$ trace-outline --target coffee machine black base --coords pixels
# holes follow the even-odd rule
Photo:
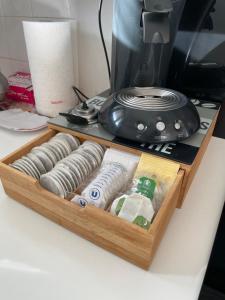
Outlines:
[[[89,125],[80,125],[69,122],[68,119],[62,116],[61,115],[48,121],[53,126],[59,126],[74,131],[82,133],[80,134],[88,135],[105,140],[109,142],[117,143],[118,145],[127,146],[144,152],[149,153],[182,163],[191,165],[195,159],[213,121],[217,115],[220,108],[220,104],[211,102],[205,100],[191,99],[191,101],[195,106],[200,117],[200,129],[191,137],[183,141],[166,143],[161,144],[136,142],[122,138],[119,138],[105,130],[99,122]],[[87,101],[88,105],[94,106],[99,112],[109,96],[109,91],[105,92],[88,100]]]
[[[99,113],[99,121],[106,130],[117,137],[124,138],[131,141],[147,143],[156,143],[175,142],[185,140],[194,134],[200,128],[200,119],[197,111],[193,103],[189,101],[187,97],[180,93],[167,89],[163,89],[151,87],[149,88],[129,88],[121,90],[121,91],[110,96],[101,109]]]

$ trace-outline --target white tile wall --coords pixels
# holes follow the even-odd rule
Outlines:
[[[31,17],[32,15],[31,3],[30,0],[1,0],[2,4],[2,13],[4,16],[11,17],[16,17],[14,16],[21,17],[19,16]]]
[[[98,28],[97,12],[98,8],[98,0],[0,0],[0,70],[7,76],[16,71],[29,71],[25,43],[22,26],[22,20],[34,18],[54,18],[52,19],[64,18],[77,19],[79,23],[78,26],[78,41],[74,48],[74,56],[79,58],[79,86],[87,95],[92,96],[104,90],[109,86],[104,54],[102,48]],[[111,32],[112,6],[113,0],[105,0],[103,6],[103,27],[107,46],[110,57],[111,55]],[[75,30],[73,30],[73,36],[75,37]]]
[[[65,18],[69,17],[69,4],[68,0],[31,0],[32,10],[33,17],[44,17],[61,18]]]
[[[0,57],[9,57],[8,39],[8,35],[7,34],[5,26],[6,28],[6,26],[4,18],[0,17]]]
[[[26,62],[10,59],[4,58],[0,58],[0,68],[2,73],[7,77],[12,74],[18,71],[27,72],[29,72],[29,66],[28,62]]]
[[[5,21],[5,28],[7,36],[8,47],[9,51],[9,57],[15,60],[26,61],[28,60],[26,51],[25,40],[23,30],[22,22],[25,18],[18,17],[14,17],[12,18],[5,18],[4,23]]]
[[[2,0],[0,0],[0,17],[3,16],[2,2]]]
[[[79,27],[79,76],[80,88],[84,90],[89,96],[93,96],[104,90],[109,87],[109,83],[106,65],[105,58],[99,34],[97,14],[98,10],[98,0],[80,0],[77,4]],[[108,49],[109,59],[111,59],[111,52],[112,18],[112,8],[113,0],[105,0],[103,5],[102,16],[102,22],[104,35],[106,44]]]
[[[78,11],[77,7],[78,9],[78,4],[80,0],[68,0],[69,8],[69,17],[73,19],[77,19],[79,15]]]

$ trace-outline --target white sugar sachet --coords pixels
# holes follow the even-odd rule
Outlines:
[[[103,160],[102,165],[113,162],[121,164],[127,171],[128,177],[129,180],[133,175],[137,167],[140,157],[136,155],[125,152],[119,150],[113,149],[108,149],[105,153]]]
[[[125,168],[121,164],[115,163],[108,163],[102,168],[97,176],[82,192],[81,197],[74,197],[71,201],[81,205],[82,207],[84,202],[85,203],[93,205],[100,208],[105,208],[109,203],[120,191],[123,187],[126,182],[127,173]]]
[[[127,187],[128,183],[131,179],[137,167],[139,160],[138,156],[121,151],[113,149],[108,149],[105,153],[102,163],[102,165],[96,178],[92,180],[88,186],[82,191],[81,196],[75,196],[71,201],[80,205],[81,206],[88,204],[90,204],[100,208],[106,208],[113,199],[123,190]]]

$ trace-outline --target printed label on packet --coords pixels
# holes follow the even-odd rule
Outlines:
[[[115,209],[115,214],[118,216],[126,199],[127,199],[127,196],[126,195],[122,196],[122,197],[118,199],[118,203]]]
[[[145,217],[141,216],[137,216],[133,222],[133,224],[135,224],[145,229],[149,229],[149,228],[151,224]]]
[[[88,202],[90,204],[92,204],[96,206],[96,207],[103,208],[105,205],[104,190],[101,185],[96,184],[92,184],[94,185],[91,185],[82,192],[84,193],[82,193],[84,197]]]
[[[98,195],[99,195],[97,190],[92,190],[93,194],[91,198],[91,200],[88,196],[84,195],[77,195],[70,201],[77,204],[82,207],[84,207],[88,204],[91,204],[101,208],[104,202],[99,200],[98,198],[97,201],[95,197],[99,198],[98,197]]]
[[[156,181],[148,177],[145,176],[143,177],[138,178],[137,190],[136,193],[140,194],[147,197],[148,198],[152,200],[153,200],[155,190],[156,186]]]
[[[85,207],[88,203],[87,199],[84,199],[86,198],[79,195],[77,195],[70,201],[77,204],[81,206],[81,207]]]

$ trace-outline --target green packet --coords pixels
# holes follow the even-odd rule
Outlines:
[[[133,190],[137,193],[142,195],[150,199],[151,200],[153,200],[155,191],[156,189],[157,184],[155,180],[146,176],[143,176],[136,179],[137,181],[136,186],[134,186]]]
[[[134,193],[130,195],[123,195],[120,197],[114,200],[114,201],[111,208],[111,213],[141,227],[145,229],[149,228],[155,212],[152,205],[151,201],[146,196],[136,193]]]
[[[146,217],[141,216],[137,216],[133,222],[133,224],[135,224],[145,229],[149,229],[151,224],[152,223],[145,218]]]

